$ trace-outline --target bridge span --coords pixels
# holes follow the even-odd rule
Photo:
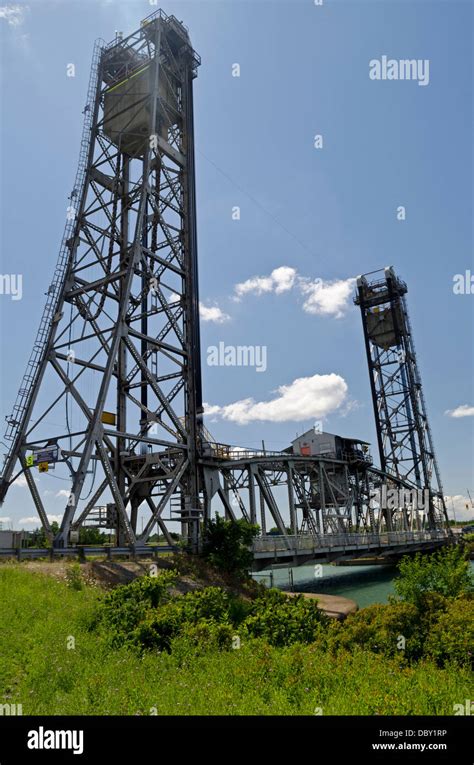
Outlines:
[[[313,534],[285,535],[268,535],[257,538],[253,544],[254,570],[261,570],[276,564],[296,566],[304,565],[311,561],[318,563],[331,562],[343,558],[354,558],[369,555],[385,557],[399,556],[410,553],[421,552],[431,552],[447,544],[453,544],[453,538],[448,529],[435,529],[419,531],[400,531],[380,533],[349,533],[317,535]]]

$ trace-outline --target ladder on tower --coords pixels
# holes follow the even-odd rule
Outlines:
[[[73,206],[71,203],[52,282],[46,294],[47,298],[36,337],[11,415],[6,417],[7,425],[4,439],[12,444],[5,458],[2,475],[6,473],[11,460],[17,461],[18,453],[18,438],[22,433],[29,408],[41,371],[41,366],[45,356],[53,327],[60,318],[59,312],[64,284],[70,262],[77,217]],[[86,180],[86,172],[92,140],[93,107],[98,81],[101,54],[105,44],[103,40],[97,40],[94,45],[91,71],[88,88],[78,165],[71,200],[81,200]]]

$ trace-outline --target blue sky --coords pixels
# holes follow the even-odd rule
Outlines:
[[[473,272],[473,169],[472,2],[393,2],[325,1],[321,8],[309,0],[163,2],[162,9],[184,21],[202,61],[195,87],[195,109],[200,290],[205,308],[202,335],[204,399],[216,410],[206,423],[217,440],[253,447],[284,448],[320,416],[325,430],[372,441],[375,456],[375,434],[360,316],[352,301],[351,277],[391,264],[407,283],[408,300],[429,415],[446,495],[453,496],[458,517],[474,517],[464,506],[467,486],[474,495],[473,294],[453,294],[453,276]],[[0,274],[22,274],[22,300],[0,293],[2,368],[0,379],[0,416],[10,413],[31,347],[56,259],[76,168],[93,42],[98,36],[110,41],[116,29],[129,34],[156,6],[147,2],[111,0],[33,0],[0,8],[1,60],[1,233]],[[415,81],[374,81],[369,78],[369,60],[382,57],[430,60],[430,80],[424,88]],[[219,344],[267,347],[267,368],[208,366],[207,348]],[[24,487],[13,488],[0,514],[16,523],[35,514]],[[329,376],[328,403],[307,407],[308,391],[320,396],[322,381],[314,375]],[[43,479],[50,514],[60,513],[65,503]],[[323,149],[314,148],[314,135],[323,135]],[[397,220],[397,207],[406,207],[406,220]],[[69,63],[75,64],[75,78],[65,74]],[[240,77],[231,76],[235,64],[240,64]],[[234,207],[240,207],[240,220],[233,220]],[[301,408],[294,414],[302,390]]]

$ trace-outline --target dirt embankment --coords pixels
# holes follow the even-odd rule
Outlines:
[[[211,568],[202,560],[181,553],[155,559],[151,558],[138,561],[126,560],[117,561],[101,560],[87,561],[79,564],[84,582],[106,589],[129,583],[139,576],[144,576],[164,570],[177,570],[176,582],[170,589],[171,595],[178,595],[211,586],[215,586],[245,598],[251,598],[257,594],[261,586],[252,580],[245,582]],[[65,559],[60,559],[51,562],[44,560],[24,561],[20,563],[5,562],[3,565],[19,566],[34,573],[39,573],[53,577],[60,581],[66,581],[72,565],[78,562]]]

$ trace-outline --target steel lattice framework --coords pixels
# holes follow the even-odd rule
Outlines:
[[[33,467],[51,470],[68,482],[64,515],[53,545],[60,550],[73,544],[73,533],[90,524],[116,530],[117,545],[143,549],[155,528],[174,546],[169,521],[178,522],[191,550],[199,551],[201,531],[218,503],[228,520],[242,517],[260,525],[263,539],[271,522],[281,536],[287,535],[283,509],[287,509],[291,534],[321,538],[359,532],[363,538],[397,528],[410,533],[421,529],[419,516],[405,508],[395,517],[370,500],[381,487],[429,487],[433,499],[430,524],[440,529],[445,519],[432,508],[442,497],[403,295],[407,288],[390,272],[380,285],[360,279],[358,299],[362,309],[382,468],[373,467],[370,455],[341,459],[296,455],[291,448],[282,452],[260,452],[216,443],[203,426],[198,295],[193,110],[193,82],[200,62],[183,24],[159,10],[143,21],[139,30],[108,45],[99,40],[94,51],[78,169],[60,253],[39,329],[5,437],[11,443],[0,480],[0,503],[17,477],[24,474],[45,533],[53,537]],[[374,341],[373,310],[382,304],[392,317],[395,341],[384,347]],[[431,489],[432,468],[438,478],[438,490]]]
[[[167,499],[179,486],[182,496],[182,520],[195,525],[199,513],[196,451],[201,404],[197,269],[192,83],[200,61],[191,46],[185,27],[160,11],[147,19],[136,33],[105,46],[100,43],[95,47],[80,166],[59,263],[45,314],[6,436],[13,444],[2,475],[1,498],[5,493],[18,460],[25,466],[27,452],[52,443],[62,446],[61,457],[70,466],[73,481],[56,545],[66,545],[89,470],[101,467],[103,478],[76,522],[81,522],[107,488],[111,491],[122,538],[135,543],[137,510],[145,497],[158,524],[161,504],[154,504],[154,492]],[[38,414],[37,401],[47,371],[53,370],[58,382],[57,393]],[[66,419],[75,427],[53,434],[43,422],[66,404]],[[26,470],[27,481],[44,527],[51,529],[31,470]]]
[[[421,490],[430,492],[429,525],[435,527],[448,521],[441,481],[428,419],[406,301],[407,286],[395,273],[390,266],[384,270],[382,279],[379,271],[368,280],[368,275],[359,277],[357,295],[355,299],[361,310],[381,466],[382,470],[388,474],[404,480]]]

